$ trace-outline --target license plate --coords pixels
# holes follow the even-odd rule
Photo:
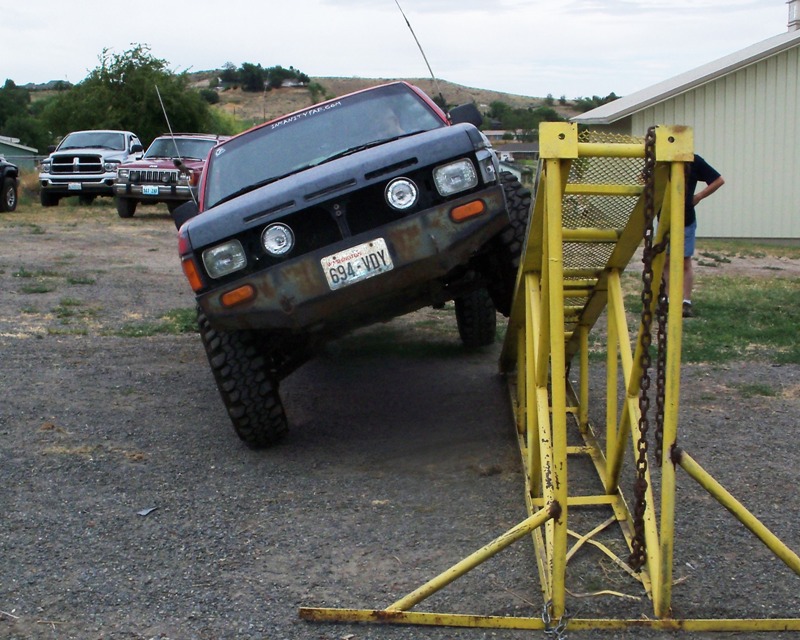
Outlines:
[[[349,248],[321,259],[321,264],[331,290],[335,290],[375,276],[393,269],[393,263],[384,238],[378,239]]]
[[[73,191],[78,191],[82,190],[82,184],[78,182],[72,182],[68,183],[68,190]]]
[[[143,185],[142,188],[142,195],[152,195],[156,196],[159,195],[159,187],[155,185]]]

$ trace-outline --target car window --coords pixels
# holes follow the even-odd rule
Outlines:
[[[115,150],[126,150],[126,142],[124,134],[118,132],[98,131],[85,131],[83,132],[74,132],[67,135],[59,146],[59,150],[82,148],[105,148]]]
[[[406,85],[395,84],[344,97],[271,122],[231,140],[216,149],[210,160],[206,185],[205,206],[210,207],[251,185],[260,184],[324,162],[364,146],[391,140],[401,136],[447,126],[422,98]]]
[[[147,158],[172,158],[176,157],[196,159],[205,159],[210,151],[217,142],[214,140],[210,140],[162,137],[155,139],[148,149],[144,157]]]

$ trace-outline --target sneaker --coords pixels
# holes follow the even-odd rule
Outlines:
[[[682,309],[682,318],[690,318],[695,317],[695,315],[691,302],[684,302]]]

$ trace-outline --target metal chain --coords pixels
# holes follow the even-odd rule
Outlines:
[[[657,354],[656,377],[656,399],[655,460],[659,465],[662,457],[665,404],[666,372],[667,332],[667,320],[668,298],[665,279],[662,277],[659,293],[657,308]]]
[[[556,640],[566,640],[568,637],[566,633],[567,625],[571,615],[566,608],[563,614],[559,619],[556,626],[552,626],[552,619],[551,615],[552,601],[548,601],[543,607],[542,618],[544,625],[544,634],[549,638]]]
[[[641,314],[642,329],[641,334],[640,366],[641,370],[639,400],[640,417],[638,423],[640,434],[637,444],[637,472],[634,488],[635,499],[633,525],[634,530],[631,542],[630,566],[636,571],[640,570],[646,562],[646,549],[644,515],[646,509],[647,475],[647,459],[650,399],[649,399],[651,355],[650,357],[652,314],[651,308],[653,297],[652,285],[653,275],[652,263],[653,257],[653,221],[655,217],[654,195],[655,143],[655,127],[650,127],[645,138],[645,160],[643,175],[645,180],[644,193],[644,237],[642,281],[643,285],[641,296],[642,307]]]

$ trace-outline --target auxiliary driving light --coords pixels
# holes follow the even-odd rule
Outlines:
[[[294,233],[287,225],[280,223],[275,223],[266,227],[262,234],[262,243],[267,253],[275,257],[283,255],[291,251],[294,246]]]
[[[405,210],[414,206],[418,200],[418,190],[414,182],[407,178],[396,178],[387,185],[385,192],[385,197],[389,205],[395,209],[400,210]]]

